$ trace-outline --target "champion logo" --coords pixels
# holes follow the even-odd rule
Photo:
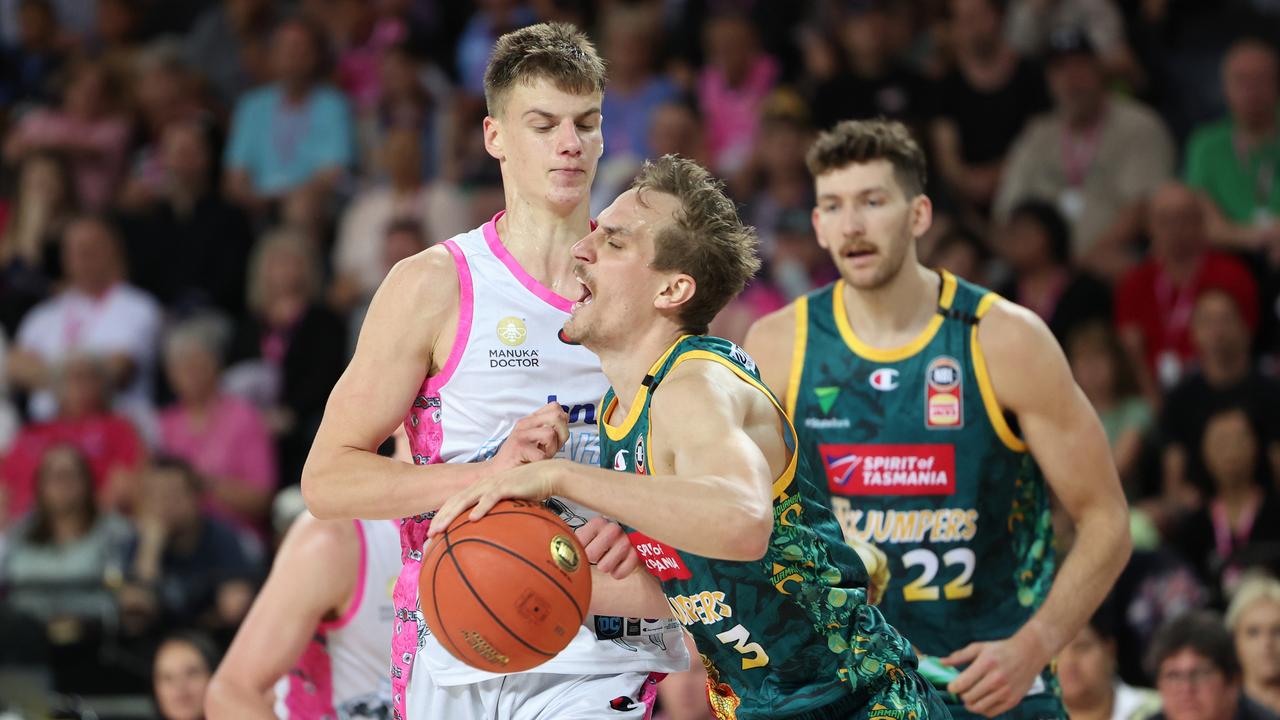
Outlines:
[[[638,474],[646,474],[644,438],[642,435],[637,438],[635,449],[635,467]]]
[[[870,375],[869,382],[874,389],[884,392],[892,391],[899,387],[898,379],[899,371],[893,368],[879,368]]]
[[[627,463],[626,458],[628,451],[624,449],[617,451],[613,463],[613,469],[616,471],[627,471]]]

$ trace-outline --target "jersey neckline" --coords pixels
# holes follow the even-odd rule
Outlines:
[[[845,343],[853,353],[870,361],[886,363],[902,361],[915,355],[925,348],[938,332],[944,320],[943,312],[949,310],[954,300],[957,284],[955,276],[945,270],[939,270],[941,282],[938,304],[938,311],[916,337],[907,343],[895,348],[881,348],[868,345],[857,336],[849,322],[844,302],[845,282],[837,279],[832,295],[833,313],[838,330]]]
[[[533,294],[551,306],[565,313],[572,313],[574,301],[559,294],[544,285],[528,273],[512,255],[500,239],[496,225],[500,218],[505,215],[505,209],[496,213],[491,220],[482,226],[483,235],[487,245],[495,257],[504,265],[517,281]],[[590,225],[593,230],[596,221],[590,220]]]

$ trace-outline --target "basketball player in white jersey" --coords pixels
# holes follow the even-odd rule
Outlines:
[[[658,675],[690,667],[680,631],[673,621],[647,622],[617,618],[591,618],[564,652],[528,674],[497,676],[465,666],[446,652],[421,620],[417,593],[420,562],[431,512],[461,488],[501,470],[554,455],[590,465],[598,462],[597,404],[607,385],[594,355],[559,335],[578,287],[571,270],[573,244],[590,231],[589,191],[603,146],[600,109],[604,83],[604,65],[586,38],[568,25],[540,24],[507,34],[497,41],[485,78],[489,115],[484,122],[485,149],[501,163],[506,209],[484,225],[395,265],[373,299],[352,361],[332,393],[303,474],[302,489],[310,510],[321,518],[401,518],[403,570],[396,587],[391,669],[396,720],[491,718],[643,718]],[[376,455],[375,448],[403,421],[415,464],[402,464]],[[561,505],[562,515],[575,525],[586,523],[587,512]]]
[[[290,529],[273,564],[272,571],[211,682],[206,697],[206,715],[211,719],[286,720],[382,718],[392,715],[391,685],[386,671],[394,608],[391,590],[400,570],[398,521],[318,520],[304,512]]]

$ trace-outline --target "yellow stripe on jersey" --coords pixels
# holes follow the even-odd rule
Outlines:
[[[921,351],[930,343],[941,327],[945,318],[941,313],[935,314],[923,330],[912,340],[906,344],[897,348],[885,349],[873,347],[866,344],[857,337],[849,322],[844,302],[845,283],[837,280],[833,294],[833,314],[840,334],[848,347],[855,355],[874,362],[886,363],[897,362],[910,358]],[[944,270],[941,274],[942,284],[939,301],[940,309],[948,310],[956,294],[957,281],[954,276]]]
[[[649,391],[647,385],[642,385],[634,397],[627,416],[619,426],[610,425],[609,420],[618,403],[616,393],[613,401],[607,407],[602,410],[602,424],[608,437],[615,442],[620,442],[625,439],[639,418]],[[690,335],[686,334],[680,337],[652,364],[647,374],[650,376],[654,375],[679,343]]]
[[[979,340],[979,323],[975,323],[971,330],[971,342],[973,367],[978,383],[979,389],[988,418],[997,435],[1006,447],[1015,452],[1023,453],[1028,449],[1026,443],[1013,432],[1006,420],[993,388]],[[992,291],[981,298],[974,315],[980,320],[1001,297]]]
[[[789,417],[772,393],[761,383],[724,356],[705,350],[690,350],[677,357],[668,371],[668,375],[682,363],[691,359],[712,361],[727,367],[743,380],[766,396],[782,418],[790,435],[791,442],[787,443],[791,452],[791,457],[785,470],[773,483],[773,496],[775,500],[785,497],[785,490],[791,486],[796,472],[800,451],[795,430]]]
[[[808,296],[801,296],[794,304],[795,311],[794,316],[795,328],[788,384],[785,390],[785,404],[788,417],[794,416],[796,406],[799,395],[807,346],[808,314]]]

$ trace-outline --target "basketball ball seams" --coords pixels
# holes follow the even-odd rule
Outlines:
[[[439,601],[436,589],[434,580],[430,589],[434,614],[439,626],[433,630],[436,636],[442,643],[447,643],[449,652],[457,657],[460,653],[460,649],[448,632],[447,628],[443,627],[443,615],[440,610]],[[437,553],[431,577],[435,578],[440,565],[446,556],[449,544],[446,531],[444,539],[445,541],[441,551]]]
[[[456,545],[461,545],[465,543],[477,543],[491,547],[507,554],[527,565],[551,582],[573,605],[576,612],[583,615],[584,611],[579,604],[576,598],[563,586],[559,580],[536,564],[519,554],[499,544],[480,538],[468,538],[460,541]]]
[[[553,657],[557,653],[549,653],[530,644],[510,628],[488,605],[467,577],[453,551],[455,543],[448,543],[445,549],[445,553],[450,559],[460,578],[475,601],[490,617],[497,625],[519,643],[531,651],[548,658]],[[478,542],[474,539],[468,539],[455,544],[460,545],[464,542]],[[507,552],[505,548],[494,545]]]

